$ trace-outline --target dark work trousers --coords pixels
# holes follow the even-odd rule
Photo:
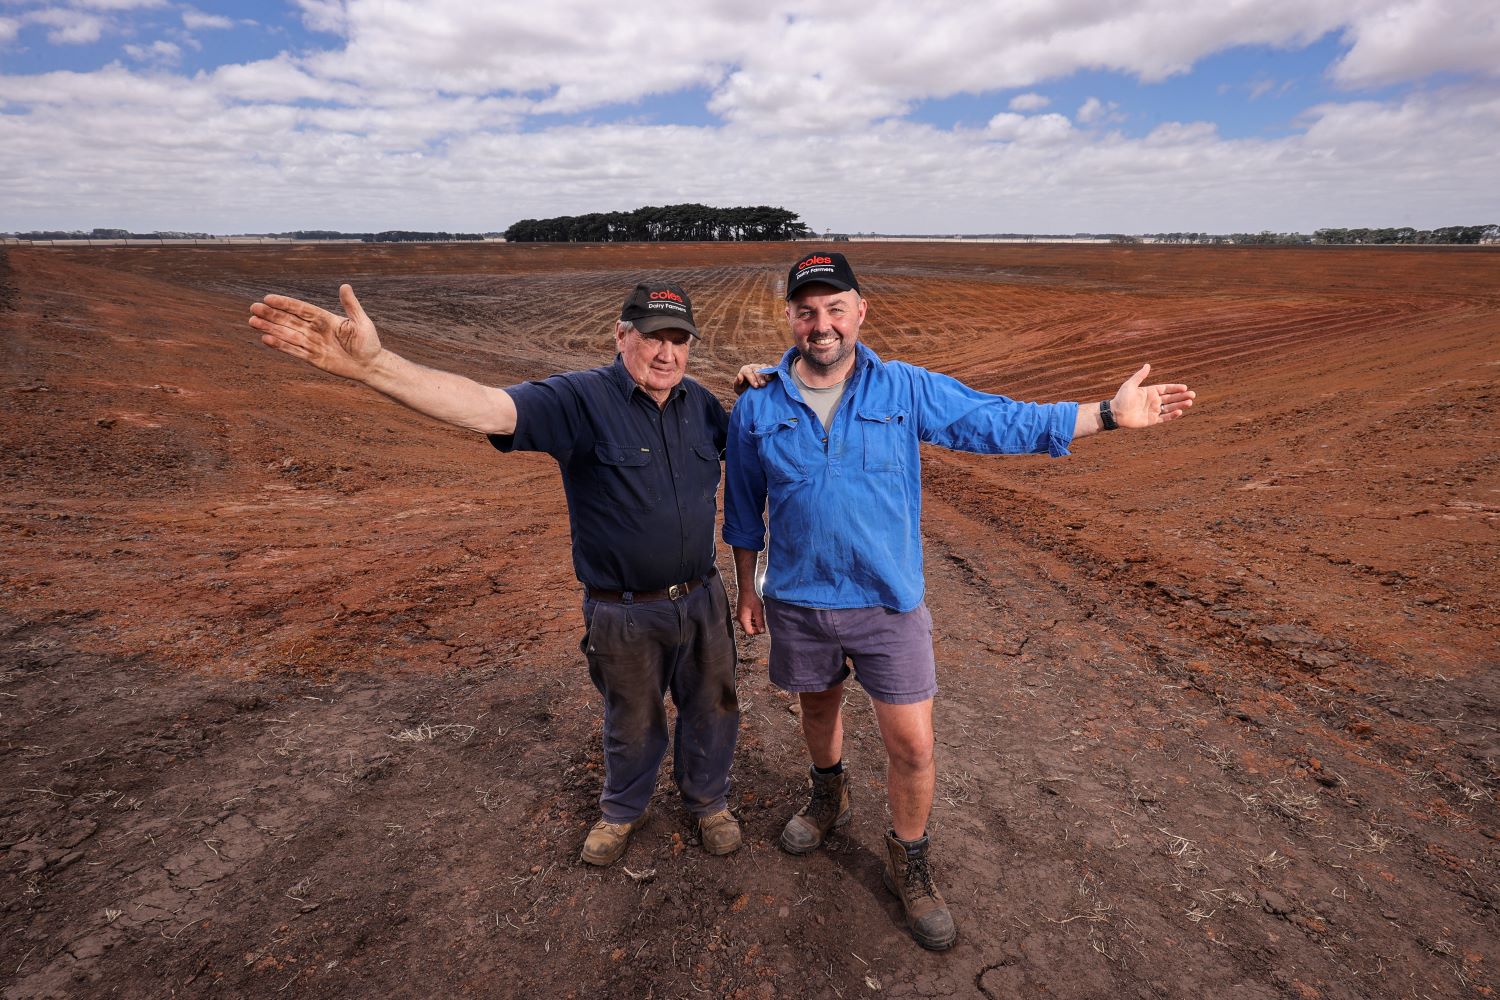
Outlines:
[[[620,603],[584,599],[586,631],[582,644],[593,682],[604,698],[603,744],[606,774],[600,801],[604,820],[616,823],[631,822],[648,807],[667,745],[668,729],[664,697],[670,693],[678,714],[674,744],[674,778],[689,812],[703,818],[727,807],[729,776],[738,731],[739,714],[735,683],[736,659],[727,598],[721,578],[717,574],[684,598]]]

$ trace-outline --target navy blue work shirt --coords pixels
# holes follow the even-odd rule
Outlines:
[[[489,435],[490,442],[502,452],[535,451],[552,455],[559,463],[568,505],[575,573],[584,586],[621,591],[653,591],[707,575],[715,566],[716,499],[729,417],[717,399],[694,379],[684,378],[662,407],[634,382],[618,354],[613,364],[585,371],[564,373],[507,388],[517,407],[517,423],[513,435]]]

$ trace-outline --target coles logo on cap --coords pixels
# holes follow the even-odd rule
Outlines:
[[[620,315],[620,320],[636,324],[641,333],[649,333],[665,329],[681,329],[698,338],[699,333],[693,321],[691,301],[686,291],[678,285],[653,283],[638,283],[626,301]]]
[[[655,309],[667,309],[675,311],[685,311],[684,301],[682,296],[668,289],[654,290],[649,293],[649,299],[648,308]]]
[[[676,293],[669,289],[650,290],[646,307],[650,310],[665,310],[675,313],[685,314],[687,310],[683,296]]]
[[[826,284],[838,289],[859,291],[857,279],[843,254],[831,251],[813,251],[793,265],[788,272],[786,289],[789,300],[802,286],[818,283]]]

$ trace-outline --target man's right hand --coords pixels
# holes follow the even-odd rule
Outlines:
[[[746,635],[752,635],[759,634],[765,631],[764,606],[762,599],[752,591],[742,589],[737,600],[737,621]]]
[[[302,359],[329,373],[358,381],[365,381],[382,349],[375,326],[362,309],[350,285],[342,284],[338,292],[346,317],[341,317],[321,308],[299,300],[275,294],[268,295],[260,302],[252,304],[249,325],[261,333],[261,340],[265,345]]]
[[[737,397],[752,388],[757,389],[762,388],[769,383],[769,375],[762,373],[774,366],[759,364],[746,364],[739,369],[732,384],[732,388]]]
[[[361,382],[420,413],[449,424],[486,434],[505,435],[514,434],[518,415],[512,397],[503,389],[481,385],[465,377],[415,364],[382,348],[375,326],[365,314],[348,283],[340,286],[340,300],[347,317],[342,317],[302,301],[279,295],[269,295],[251,306],[250,326],[260,332],[265,345],[306,361],[325,372]]]

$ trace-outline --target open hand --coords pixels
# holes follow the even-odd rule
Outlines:
[[[344,284],[340,286],[340,301],[347,317],[342,317],[303,301],[276,294],[266,295],[262,302],[252,303],[249,325],[260,332],[262,344],[307,361],[322,370],[350,379],[363,380],[382,349],[375,326],[362,309],[350,285]]]
[[[1184,384],[1158,384],[1143,386],[1142,382],[1149,375],[1151,366],[1146,364],[1123,384],[1111,402],[1111,409],[1116,422],[1122,427],[1143,428],[1170,421],[1183,416],[1192,405],[1196,394]]]

